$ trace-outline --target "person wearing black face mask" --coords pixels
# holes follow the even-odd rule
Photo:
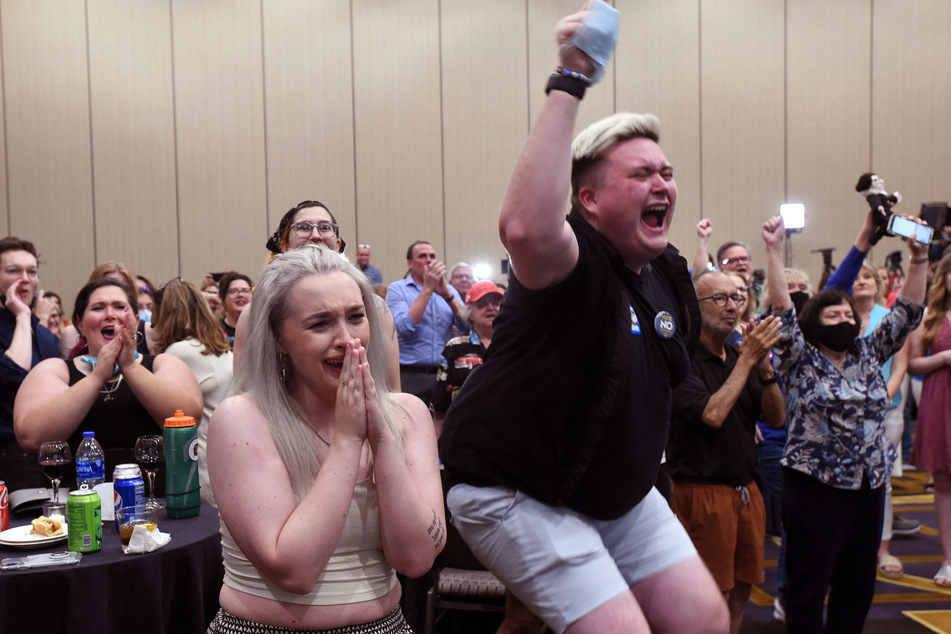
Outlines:
[[[785,230],[780,215],[765,222],[762,232],[767,252],[768,303],[785,324],[783,335],[774,349],[776,369],[787,390],[787,443],[784,455],[782,517],[786,533],[787,584],[784,597],[787,632],[823,631],[823,602],[830,588],[826,630],[860,633],[874,594],[878,548],[882,533],[885,482],[897,453],[885,437],[883,421],[888,395],[880,366],[899,349],[922,317],[927,267],[927,245],[909,240],[910,273],[892,310],[867,338],[856,339],[862,325],[851,296],[843,290],[823,290],[805,304],[797,322],[782,265]],[[867,218],[866,229],[874,224]]]

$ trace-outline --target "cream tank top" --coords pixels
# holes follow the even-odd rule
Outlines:
[[[224,522],[219,522],[225,571],[224,583],[233,589],[263,598],[290,603],[310,605],[336,605],[357,603],[385,596],[397,583],[396,573],[385,559],[382,546],[376,490],[371,477],[356,484],[349,511],[339,542],[325,568],[308,594],[296,594],[283,590],[261,575],[236,545]]]

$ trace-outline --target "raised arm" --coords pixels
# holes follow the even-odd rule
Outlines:
[[[762,228],[762,235],[766,246],[767,260],[767,282],[769,289],[767,301],[773,311],[785,311],[793,306],[789,293],[786,279],[782,253],[785,236],[785,229],[781,215],[776,215],[765,222]]]
[[[565,218],[565,208],[570,188],[572,136],[580,99],[561,90],[551,90],[518,160],[503,203],[499,219],[500,237],[508,252],[512,267],[521,284],[532,289],[545,288],[565,279],[577,263],[579,253],[577,241]],[[561,67],[590,76],[593,69],[590,59],[581,51],[567,43],[583,22],[587,11],[583,10],[561,20],[556,29]]]
[[[696,229],[698,237],[698,241],[693,260],[692,267],[692,277],[695,279],[708,270],[709,258],[709,254],[708,241],[713,231],[712,222],[708,219],[704,218],[696,224]]]
[[[871,238],[874,234],[876,229],[873,218],[873,213],[871,209],[867,214],[864,223],[857,236],[853,246],[847,254],[838,268],[831,273],[823,289],[838,289],[850,293],[854,282],[863,263],[867,253],[871,246]]]
[[[15,326],[9,346],[3,353],[14,363],[24,370],[29,371],[32,365],[33,338],[32,319],[33,314],[30,307],[26,305],[18,295],[20,288],[27,285],[28,281],[21,276],[17,281],[5,290],[6,308],[15,318]]]
[[[910,258],[908,273],[902,285],[900,295],[917,305],[925,302],[928,265],[928,255],[929,245],[921,243],[913,239],[908,239],[907,241]],[[905,218],[921,225],[925,225],[924,221],[906,215]]]

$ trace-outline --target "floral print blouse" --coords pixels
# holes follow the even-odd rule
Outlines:
[[[814,346],[806,342],[798,325],[794,309],[774,313],[784,321],[781,340],[774,348],[774,364],[786,389],[786,416],[787,438],[782,465],[802,472],[836,488],[858,490],[866,474],[873,489],[883,486],[898,453],[886,440],[882,421],[888,400],[886,385],[881,372],[881,365],[901,348],[908,335],[920,323],[923,308],[899,295],[898,300],[876,329],[866,337],[857,339],[853,348],[848,351],[840,370]]]

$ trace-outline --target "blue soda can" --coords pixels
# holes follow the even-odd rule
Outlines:
[[[144,484],[139,466],[135,462],[116,465],[113,475],[114,502],[116,531],[119,531],[118,512],[121,508],[145,504]]]

